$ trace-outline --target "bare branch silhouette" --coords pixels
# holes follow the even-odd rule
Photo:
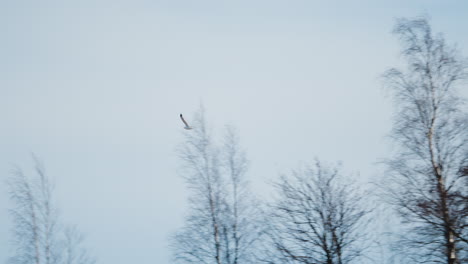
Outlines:
[[[306,264],[325,263],[330,264],[360,263],[359,259],[362,257],[367,243],[365,227],[369,220],[368,215],[369,211],[363,208],[363,195],[353,183],[346,181],[337,167],[328,167],[317,161],[313,167],[293,172],[289,177],[283,176],[275,185],[279,193],[279,197],[272,207],[272,227],[270,234],[273,245],[273,251],[266,263],[301,263]]]

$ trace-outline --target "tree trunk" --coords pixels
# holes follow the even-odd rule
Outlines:
[[[216,218],[214,201],[212,195],[213,195],[212,192],[211,188],[209,188],[210,194],[210,208],[212,221],[213,229],[214,229],[213,232],[215,247],[215,256],[216,262],[217,264],[221,264],[220,253],[220,249],[219,232],[219,228],[218,223]]]
[[[428,135],[430,155],[431,157],[431,162],[434,174],[437,180],[437,190],[439,197],[443,223],[446,252],[447,264],[457,264],[456,255],[456,248],[454,236],[451,225],[452,224],[448,210],[447,197],[447,192],[441,167],[436,159],[436,155],[434,143],[434,129],[437,110],[437,107],[435,103],[435,98],[434,89],[432,89],[433,109],[433,116],[431,120],[431,126]],[[432,87],[432,81],[431,84]]]

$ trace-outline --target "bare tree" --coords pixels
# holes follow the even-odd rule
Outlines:
[[[92,264],[96,263],[96,259],[90,255],[88,251],[83,245],[84,237],[82,233],[80,233],[76,226],[69,226],[64,229],[64,236],[62,254],[61,259],[61,263],[68,264]]]
[[[186,138],[180,150],[180,156],[184,165],[184,171],[183,175],[192,193],[189,200],[191,212],[186,219],[186,223],[182,230],[175,235],[172,242],[172,246],[175,252],[175,257],[178,262],[193,263],[221,263],[221,228],[220,224],[223,207],[222,195],[225,191],[219,169],[219,158],[210,134],[207,129],[203,110],[198,113],[194,122],[195,129],[186,134]]]
[[[10,212],[13,219],[13,237],[12,241],[15,251],[9,261],[14,264],[19,263],[50,264],[62,263],[64,253],[63,249],[64,235],[59,219],[58,210],[54,203],[53,194],[54,187],[50,180],[45,173],[45,169],[41,162],[33,155],[35,165],[33,177],[28,177],[20,168],[16,168],[7,182],[9,187],[10,198],[14,205]],[[75,262],[85,264],[92,262]]]
[[[248,163],[245,153],[240,147],[239,137],[235,128],[227,125],[225,133],[223,145],[221,149],[222,155],[222,169],[227,180],[227,192],[225,198],[225,211],[223,214],[224,262],[228,264],[250,263],[257,258],[255,246],[262,236],[264,228],[260,223],[263,214],[258,201],[252,195],[246,179],[245,174],[248,168]]]
[[[20,168],[16,168],[8,181],[10,193],[10,197],[15,206],[10,212],[13,218],[14,225],[14,237],[13,241],[16,248],[16,255],[10,259],[12,263],[33,263],[38,264],[42,263],[49,264],[54,263],[58,255],[56,240],[55,236],[57,227],[57,211],[52,202],[51,195],[54,188],[46,176],[44,168],[35,156],[35,179],[28,178]]]
[[[233,129],[228,129],[223,146],[219,147],[215,144],[207,128],[203,108],[197,113],[194,123],[195,130],[187,131],[185,141],[181,146],[179,154],[183,163],[183,170],[182,174],[186,181],[191,192],[189,198],[190,209],[185,220],[184,227],[171,238],[171,245],[176,263],[215,263],[219,264],[250,263],[253,256],[255,239],[258,239],[258,232],[254,223],[256,206],[248,190],[244,175],[247,169],[247,161],[244,153],[239,147],[238,138]]]
[[[406,253],[408,261],[412,263],[444,263],[451,264],[467,262],[468,212],[468,178],[460,171],[468,162],[468,119],[461,106],[463,102],[456,92],[459,81],[467,77],[466,64],[454,48],[448,47],[441,34],[434,35],[426,18],[412,20],[400,19],[393,32],[400,38],[403,49],[402,54],[407,63],[407,70],[390,69],[384,76],[387,86],[392,91],[397,108],[391,137],[398,147],[394,156],[386,162],[387,171],[384,183],[390,201],[395,207],[401,217],[404,228],[404,234],[399,242],[398,250]]]
[[[353,263],[361,263],[366,242],[365,226],[369,220],[368,215],[369,211],[364,209],[363,202],[364,196],[352,182],[348,181],[342,176],[338,167],[328,167],[316,160],[315,166],[298,171],[294,171],[290,177],[282,176],[279,182],[275,184],[279,194],[277,201],[273,204],[272,208],[270,237],[273,245],[273,250],[264,262],[271,263],[338,264]]]
[[[14,263],[33,263],[37,264],[41,263],[40,243],[39,232],[40,234],[39,226],[38,211],[37,213],[35,197],[33,193],[33,188],[21,170],[17,169],[14,172],[14,177],[10,178],[8,183],[12,191],[10,191],[10,199],[16,204],[16,208],[10,211],[15,225],[14,236],[12,240],[15,246],[15,255],[10,261]]]

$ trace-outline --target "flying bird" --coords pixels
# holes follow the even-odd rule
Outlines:
[[[191,128],[193,127],[190,127],[183,117],[182,113],[181,115],[180,113],[180,117],[185,126],[184,129],[189,130],[193,129]]]

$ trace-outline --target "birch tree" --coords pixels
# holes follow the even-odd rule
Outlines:
[[[397,147],[393,157],[386,161],[387,169],[384,182],[390,202],[399,214],[404,229],[397,250],[406,253],[406,259],[411,263],[436,263],[459,264],[468,262],[468,231],[468,177],[462,173],[462,168],[468,164],[468,114],[462,110],[463,101],[456,92],[467,73],[466,61],[456,49],[448,45],[441,34],[434,34],[426,18],[419,19],[399,19],[393,32],[398,36],[402,46],[402,55],[406,62],[406,70],[390,69],[384,75],[386,85],[393,94],[396,110],[391,138]]]
[[[226,206],[223,216],[224,258],[224,263],[231,264],[246,263],[250,263],[257,259],[256,247],[264,232],[264,227],[261,223],[263,215],[260,204],[252,194],[249,187],[249,183],[245,176],[248,169],[248,161],[245,153],[240,146],[240,140],[236,130],[233,126],[227,126],[225,130],[224,140],[222,148],[222,170],[226,177],[228,189],[224,198]]]
[[[8,181],[11,200],[15,206],[10,211],[12,216],[14,225],[13,236],[13,242],[16,250],[15,255],[9,260],[13,263],[22,263],[49,264],[56,263],[59,254],[56,240],[57,222],[57,210],[52,201],[52,195],[53,187],[46,176],[44,168],[40,162],[34,156],[35,166],[34,170],[35,174],[34,178],[27,177],[21,168],[16,167]]]
[[[35,166],[32,175],[27,175],[21,168],[16,167],[13,171],[7,182],[11,201],[13,206],[10,212],[13,221],[12,236],[12,245],[14,249],[12,256],[9,260],[9,263],[16,264],[53,264],[60,263],[87,264],[94,263],[92,258],[88,258],[89,261],[71,262],[63,262],[67,252],[78,250],[76,241],[72,244],[66,242],[64,230],[65,224],[60,222],[59,213],[53,196],[54,190],[54,186],[50,179],[47,175],[44,167],[37,157],[33,156]],[[78,234],[76,230],[74,235]]]
[[[228,128],[222,144],[216,144],[206,124],[204,111],[202,108],[196,115],[194,122],[194,129],[185,133],[185,140],[179,149],[179,153],[182,164],[182,174],[188,186],[190,192],[189,199],[189,209],[183,227],[173,235],[170,242],[174,258],[177,263],[209,263],[224,264],[253,263],[255,241],[259,238],[256,222],[258,207],[248,189],[248,184],[244,177],[247,170],[247,160],[244,152],[240,149],[238,137],[232,128]]]

